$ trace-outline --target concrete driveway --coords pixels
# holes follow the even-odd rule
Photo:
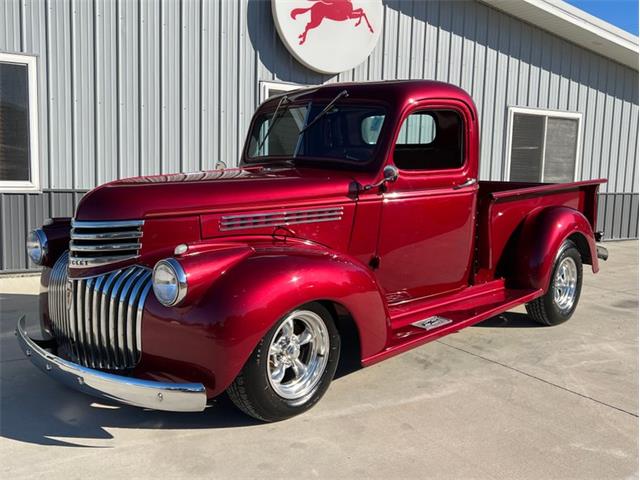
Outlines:
[[[351,372],[336,379],[324,399],[310,413],[278,424],[258,424],[236,412],[225,398],[202,414],[173,414],[98,403],[53,382],[23,358],[12,332],[19,313],[26,312],[35,325],[37,279],[0,279],[1,329],[0,397],[0,478],[184,478],[189,476],[215,478],[401,478],[607,478],[633,478],[638,476],[638,242],[607,243],[611,255],[597,277],[585,271],[585,283],[578,311],[569,323],[553,328],[537,327],[519,309],[372,367]]]

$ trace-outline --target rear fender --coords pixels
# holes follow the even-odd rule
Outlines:
[[[148,359],[175,359],[186,365],[197,365],[199,371],[209,371],[207,384],[209,396],[217,395],[226,389],[240,371],[258,343],[275,323],[287,313],[301,305],[313,301],[331,301],[344,307],[351,315],[358,330],[362,359],[382,351],[387,341],[388,315],[383,297],[376,282],[367,268],[346,256],[325,250],[300,246],[282,246],[256,249],[217,278],[206,291],[186,305],[178,308],[165,308],[154,299],[147,302],[143,328],[144,348]],[[180,373],[175,373],[179,378],[191,378]]]
[[[595,239],[590,223],[582,213],[577,210],[566,207],[550,207],[530,215],[526,218],[519,234],[515,256],[515,265],[514,278],[508,279],[518,288],[528,288],[541,289],[546,292],[557,254],[563,243],[569,239],[574,240],[585,262],[591,264],[594,273],[598,272],[598,262]]]

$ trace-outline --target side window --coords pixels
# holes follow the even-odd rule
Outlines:
[[[14,54],[0,53],[0,191],[34,191],[39,189],[38,129],[36,57]]]
[[[401,128],[394,150],[394,162],[400,170],[430,170],[453,169],[461,167],[463,163],[463,138],[464,126],[461,116],[453,110],[431,110],[415,112],[406,118]]]
[[[397,141],[397,145],[429,145],[435,140],[436,126],[434,116],[428,112],[418,112],[407,117],[402,126]]]
[[[371,115],[373,116],[368,116],[363,119],[361,125],[361,133],[363,141],[367,144],[372,145],[376,144],[381,130],[384,119],[384,115]]]
[[[574,112],[549,112],[533,109],[517,107],[511,107],[511,146],[507,163],[509,180],[521,182],[570,182],[575,180],[578,171],[581,114]]]

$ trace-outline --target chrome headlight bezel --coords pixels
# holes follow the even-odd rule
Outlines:
[[[186,296],[188,288],[186,273],[178,261],[173,258],[167,258],[157,262],[153,269],[152,282],[153,290],[156,297],[161,304],[168,307],[179,305]],[[169,283],[166,278],[159,278],[163,275],[168,275]]]
[[[48,251],[48,241],[46,235],[42,229],[35,229],[30,231],[26,240],[26,250],[28,256],[35,265],[43,265],[47,259]]]

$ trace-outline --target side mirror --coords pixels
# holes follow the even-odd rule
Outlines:
[[[383,177],[380,181],[373,184],[367,185],[364,188],[364,192],[372,189],[381,187],[387,183],[391,183],[396,181],[399,175],[399,171],[396,166],[390,165],[386,165],[383,170]]]
[[[385,182],[395,182],[397,179],[399,175],[399,171],[396,166],[390,165],[386,165],[383,171],[383,175]]]

